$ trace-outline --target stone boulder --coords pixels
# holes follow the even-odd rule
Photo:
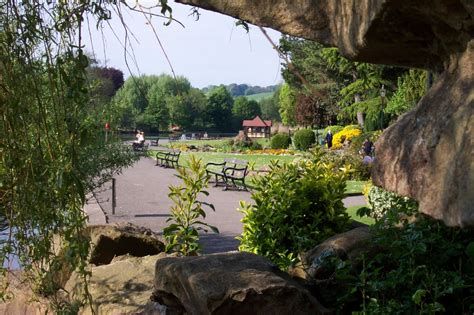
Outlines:
[[[90,240],[91,251],[89,261],[93,265],[103,265],[108,264],[116,257],[127,255],[138,257],[150,255],[155,255],[164,251],[165,246],[159,235],[146,228],[137,226],[129,223],[121,223],[113,225],[92,225],[87,227],[80,237],[85,237]],[[58,236],[55,239],[56,248],[60,249],[57,255],[58,264],[58,268],[53,271],[52,283],[52,287],[56,289],[63,288],[73,272],[71,267],[65,258],[68,250],[61,245],[62,239]]]
[[[161,258],[167,257],[164,253],[157,255],[140,257],[122,256],[117,260],[107,265],[95,266],[91,266],[91,275],[88,287],[92,302],[92,308],[88,305],[82,307],[79,313],[84,315],[93,314],[92,309],[95,314],[148,314],[153,315],[166,314],[166,307],[149,299],[152,295],[155,275],[155,263]],[[82,281],[75,272],[67,283],[65,288],[68,292],[72,292],[73,296],[79,296],[83,286]]]
[[[338,258],[342,260],[350,262],[355,267],[358,263],[357,258],[363,253],[371,249],[370,241],[372,237],[368,226],[356,228],[329,238],[309,251],[301,255],[301,262],[295,267],[288,271],[293,276],[309,280],[321,280],[328,279],[333,272],[329,259],[332,258]]]
[[[357,276],[361,266],[360,258],[362,253],[369,255],[373,255],[377,250],[371,243],[372,235],[368,227],[358,227],[343,233],[331,237],[309,251],[301,255],[299,264],[289,270],[289,274],[298,279],[304,279],[306,285],[311,291],[313,295],[317,296],[322,304],[328,307],[337,308],[339,312],[346,313],[350,313],[351,306],[350,303],[345,305],[346,309],[339,309],[338,298],[351,290],[351,283],[336,276],[347,275]],[[359,306],[361,301],[353,301],[355,307]],[[345,265],[344,271],[337,268]]]
[[[140,257],[150,255],[155,255],[163,251],[165,247],[159,235],[146,228],[140,227],[127,223],[128,224],[106,225],[102,225],[88,226],[86,234],[91,238],[92,249],[90,263],[96,265],[101,265],[110,263],[114,257],[128,254],[132,256]]]
[[[234,142],[249,142],[251,143],[252,141],[241,129],[236,137],[234,137]]]
[[[289,275],[280,271],[265,258],[253,254],[241,252],[230,252],[194,257],[164,258],[157,261],[155,275],[153,299],[167,306],[172,314],[319,314],[329,313],[307,290],[289,277]]]
[[[49,313],[52,313],[52,309],[48,307],[48,301],[44,298],[36,296],[34,294],[28,283],[24,278],[23,272],[17,270],[15,271],[9,271],[6,276],[8,280],[9,284],[8,288],[9,292],[6,299],[7,300],[0,304],[0,314],[29,315],[41,315]]]

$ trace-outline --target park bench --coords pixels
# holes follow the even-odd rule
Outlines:
[[[180,136],[169,136],[168,140],[171,144],[171,142],[175,142],[180,140]]]
[[[139,143],[132,143],[132,145],[133,151],[138,152],[145,153],[147,152],[149,147],[149,143],[146,143],[146,141],[143,141]]]
[[[224,162],[220,163],[213,163],[211,162],[206,164],[206,172],[208,176],[215,178],[215,186],[222,184],[225,186],[224,190],[227,190],[230,186],[239,189],[241,188],[236,183],[241,183],[244,190],[248,191],[245,181],[245,179],[248,173],[248,162],[243,160],[233,159],[224,159]]]
[[[150,141],[150,145],[153,146],[158,146],[159,140],[159,138],[155,138],[157,139],[151,139]]]
[[[179,159],[181,151],[171,149],[173,150],[165,151],[158,151],[156,155],[157,162],[156,165],[169,168],[170,167],[178,168],[179,164]]]

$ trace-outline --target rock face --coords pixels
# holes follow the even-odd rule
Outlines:
[[[265,1],[241,0],[177,0],[177,2],[189,4],[230,15],[258,25],[271,27],[286,33],[338,47],[343,55],[353,60],[430,69],[440,73],[439,79],[414,110],[406,115],[384,132],[377,144],[377,157],[375,161],[373,179],[375,184],[403,195],[411,196],[420,202],[421,211],[454,226],[474,227],[474,168],[473,164],[474,148],[473,139],[474,83],[474,3],[470,0],[322,0],[318,1],[304,0],[291,1],[287,0]]]
[[[279,270],[264,258],[248,253],[232,252],[195,257],[166,258],[158,260],[156,264],[154,299],[160,303],[166,305],[173,314],[323,314],[328,312],[308,291]]]
[[[176,2],[193,5],[242,19],[251,23],[276,29],[285,33],[315,41],[339,48],[342,54],[352,59],[370,62],[425,68],[440,68],[441,64],[454,52],[464,51],[466,42],[471,38],[474,27],[474,6],[470,0],[413,0],[409,1],[387,0],[295,0],[260,1],[248,0],[176,0]]]
[[[376,144],[377,154],[376,162],[373,167],[373,180],[375,184],[403,195],[407,195],[417,199],[423,212],[452,226],[474,227],[474,40],[465,53],[453,57],[448,69],[440,76],[432,88],[422,99],[415,109],[401,117],[397,122],[388,128]]]

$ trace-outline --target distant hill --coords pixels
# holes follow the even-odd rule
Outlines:
[[[271,98],[275,92],[276,91],[271,91],[273,92],[267,92],[255,94],[250,95],[246,95],[246,97],[250,100],[254,100],[258,102],[263,99],[267,98]]]
[[[259,95],[259,94],[270,93],[265,97],[271,96],[275,90],[279,87],[279,85],[275,85],[263,87],[259,86],[255,86],[244,84],[236,84],[234,83],[229,85],[225,85],[226,88],[233,97]],[[203,93],[207,93],[218,86],[212,85],[202,89]],[[262,98],[256,96],[258,100]],[[254,98],[248,97],[254,99]]]

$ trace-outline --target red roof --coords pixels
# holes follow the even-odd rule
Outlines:
[[[271,127],[272,125],[272,121],[270,120],[263,120],[258,116],[257,116],[252,120],[244,120],[243,122],[243,126],[246,127]]]

